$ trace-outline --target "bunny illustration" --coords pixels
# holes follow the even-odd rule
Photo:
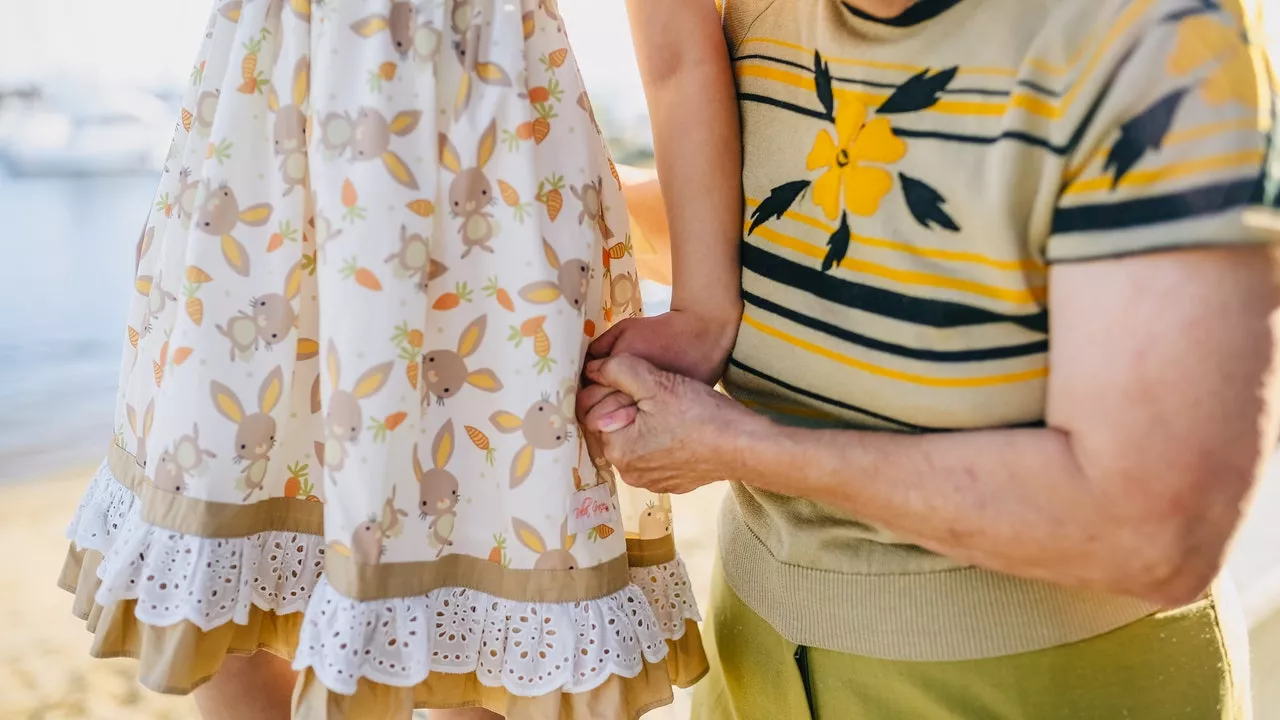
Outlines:
[[[409,233],[406,226],[401,225],[400,249],[386,258],[385,263],[395,263],[393,271],[397,277],[408,278],[416,277],[421,291],[426,293],[430,282],[440,277],[449,270],[446,266],[430,257],[429,250],[429,241],[422,235]]]
[[[421,395],[422,403],[427,403],[431,395],[435,396],[438,405],[443,405],[445,400],[457,394],[466,384],[486,392],[494,393],[503,390],[503,383],[491,369],[469,370],[465,359],[475,353],[483,340],[487,325],[487,315],[481,315],[466,326],[461,333],[456,350],[440,349],[426,353],[421,360],[422,368],[421,375],[424,379]]]
[[[235,463],[248,462],[237,483],[238,489],[245,491],[244,501],[263,488],[269,461],[269,453],[275,444],[276,422],[270,413],[276,408],[284,392],[283,373],[280,366],[276,366],[264,378],[259,388],[257,413],[249,414],[234,391],[218,381],[211,381],[211,394],[214,406],[219,413],[237,426],[235,441]]]
[[[280,159],[280,170],[285,186],[282,196],[288,196],[294,188],[303,186],[307,175],[307,117],[303,110],[309,94],[309,58],[304,54],[297,60],[293,73],[290,103],[282,106],[274,86],[269,86],[267,97],[268,108],[274,113],[273,135],[274,153]]]
[[[490,421],[498,431],[505,433],[521,432],[526,442],[514,455],[510,470],[510,488],[517,488],[529,477],[533,468],[536,450],[554,450],[564,445],[571,435],[571,424],[575,415],[564,414],[559,404],[545,398],[531,406],[522,417],[506,411],[497,411],[490,416]]]
[[[537,304],[548,304],[562,298],[574,309],[582,312],[588,291],[590,275],[590,269],[586,260],[572,259],[562,264],[555,251],[544,237],[543,242],[544,254],[551,267],[558,272],[557,281],[537,281],[524,286],[519,292],[519,296],[526,301]]]
[[[153,481],[156,486],[166,490],[180,493],[184,491],[187,476],[198,473],[203,466],[204,458],[216,458],[216,454],[200,446],[198,425],[193,424],[193,430],[191,434],[180,437],[171,450],[165,450],[160,456]]]
[[[478,59],[482,32],[481,11],[478,6],[473,8],[469,20],[461,16],[467,11],[459,9],[459,0],[454,0],[453,13],[452,17],[457,37],[453,43],[456,56],[463,69],[459,83],[455,105],[455,116],[460,117],[470,103],[474,87],[473,79],[490,86],[509,87],[513,85],[509,74],[497,64]],[[466,23],[465,29],[459,29],[459,20]]]
[[[154,238],[155,229],[155,225],[148,225],[144,230],[140,237],[135,250],[135,276],[140,269],[140,264],[142,259],[150,249]]]
[[[271,203],[261,203],[242,209],[234,192],[225,182],[215,188],[208,189],[197,212],[196,225],[199,230],[209,235],[220,236],[222,253],[229,266],[240,275],[248,278],[250,261],[244,246],[230,234],[240,224],[259,228],[269,221],[273,211]]]
[[[136,462],[145,469],[147,461],[147,440],[151,432],[154,415],[154,401],[149,401],[144,409],[140,424],[133,406],[126,404],[126,415],[129,426],[136,439],[135,456]]]
[[[404,137],[416,130],[423,114],[416,110],[399,112],[389,121],[377,108],[361,107],[354,118],[348,113],[329,112],[321,122],[321,140],[325,148],[340,155],[348,151],[352,159],[359,162],[380,159],[393,180],[405,187],[416,191],[419,186],[416,178],[404,160],[390,149],[391,136]]]
[[[394,0],[387,14],[375,14],[362,18],[351,25],[351,29],[362,37],[371,38],[386,30],[392,46],[402,59],[412,56],[417,61],[427,63],[435,61],[438,56],[442,38],[441,32],[427,21],[417,22],[418,11],[414,3],[403,0]]]
[[[401,535],[404,529],[402,518],[407,517],[408,513],[396,507],[396,492],[397,488],[393,486],[391,495],[384,503],[382,516],[380,524],[384,538],[395,538]]]
[[[376,518],[370,518],[357,526],[353,532],[351,550],[354,557],[358,563],[366,565],[375,565],[380,563],[385,550],[384,543],[385,531]]]
[[[413,450],[414,473],[419,485],[420,497],[419,509],[422,518],[431,518],[429,529],[432,534],[431,541],[433,547],[438,547],[437,558],[448,547],[452,546],[452,536],[456,520],[456,508],[458,503],[459,481],[446,467],[452,456],[455,446],[454,424],[450,418],[439,430],[432,443],[432,470],[423,470],[416,443]]]
[[[559,548],[551,549],[537,529],[527,522],[517,517],[512,517],[512,525],[516,536],[524,547],[539,555],[534,564],[534,570],[574,570],[579,565],[570,551],[576,540],[576,534],[568,533],[568,518],[563,521],[560,528],[561,543]]]
[[[254,298],[250,303],[252,312],[238,311],[223,325],[216,325],[217,331],[231,342],[230,359],[234,362],[238,357],[247,361],[251,359],[255,351],[263,344],[269,349],[285,341],[296,327],[298,317],[291,302],[298,297],[301,290],[303,272],[300,263],[296,263],[286,277],[286,284],[281,294],[273,293]]]
[[[659,539],[671,534],[672,530],[671,521],[671,514],[669,510],[654,503],[650,502],[642,512],[639,519],[639,536],[641,540]]]
[[[440,165],[454,174],[449,191],[450,209],[453,216],[463,219],[459,229],[464,247],[462,258],[467,257],[474,248],[480,248],[487,252],[494,252],[489,244],[498,230],[493,215],[485,209],[496,202],[491,182],[483,170],[494,154],[497,137],[495,119],[489,123],[479,140],[477,148],[477,161],[474,167],[463,168],[458,152],[444,132],[439,134]]]
[[[139,293],[147,296],[147,303],[145,313],[145,319],[141,334],[143,336],[148,335],[152,329],[154,321],[160,317],[169,302],[176,302],[176,296],[163,288],[161,276],[158,272],[155,278],[148,276],[138,276],[135,281],[135,287]]]
[[[197,98],[195,105],[194,120],[195,126],[207,134],[211,130],[220,96],[220,89],[215,89],[202,92]]]
[[[359,401],[368,398],[380,390],[387,383],[395,362],[389,361],[370,368],[357,378],[351,391],[340,390],[341,371],[338,350],[334,341],[330,338],[326,359],[331,392],[324,424],[326,440],[322,449],[317,451],[324,467],[333,471],[342,471],[348,455],[347,446],[358,441],[365,420]]]
[[[175,193],[176,200],[175,205],[175,213],[185,228],[189,227],[196,208],[196,202],[200,187],[200,183],[192,178],[192,170],[188,167],[183,167],[179,172],[179,185]]]
[[[605,216],[602,191],[603,185],[602,177],[598,176],[596,181],[585,183],[581,188],[570,186],[571,194],[583,205],[579,215],[579,225],[589,221],[596,229],[602,240],[608,241],[615,235],[607,224]]]
[[[615,317],[632,315],[639,307],[639,290],[638,283],[635,277],[629,273],[612,275],[610,282],[610,297],[611,303],[608,316],[611,321]]]
[[[244,6],[256,0],[232,0],[219,7],[219,13],[230,22],[238,23]],[[300,20],[309,21],[311,4],[314,0],[287,0],[287,5]]]

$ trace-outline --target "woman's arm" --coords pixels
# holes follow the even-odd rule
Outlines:
[[[656,160],[671,238],[672,310],[690,311],[710,320],[725,337],[715,339],[731,346],[741,312],[738,248],[742,233],[741,142],[737,101],[730,60],[715,4],[709,0],[628,0],[627,7],[653,131]]]
[[[970,431],[922,435],[780,427],[715,394],[628,357],[595,362],[587,374],[604,385],[579,399],[590,429],[604,432],[605,451],[628,483],[677,493],[725,476],[770,492],[811,499],[886,529],[902,539],[966,563],[1009,574],[1139,597],[1172,606],[1197,598],[1216,575],[1256,477],[1274,447],[1276,424],[1275,384],[1276,309],[1280,302],[1275,259],[1267,249],[1212,249],[1055,266],[1051,269],[1052,341],[1046,428]]]

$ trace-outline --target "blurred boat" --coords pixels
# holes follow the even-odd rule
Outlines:
[[[0,156],[11,173],[17,175],[81,175],[152,174],[162,169],[174,117],[165,103],[150,93],[128,88],[58,83],[37,102],[18,107],[0,116]]]

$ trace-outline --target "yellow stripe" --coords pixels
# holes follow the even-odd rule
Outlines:
[[[1022,289],[997,287],[961,278],[925,272],[892,268],[864,260],[847,257],[838,264],[842,269],[873,276],[902,284],[954,290],[1015,304],[1026,304],[1041,305],[1045,296],[1045,287]],[[755,230],[754,235],[782,247],[821,261],[826,255],[825,249],[779,232],[762,225]]]
[[[1157,0],[1139,0],[1127,7],[1077,75],[1071,86],[1056,103],[1044,99],[1026,89],[1019,89],[1013,92],[1007,102],[957,101],[941,100],[927,111],[947,114],[970,116],[997,116],[1006,114],[1011,107],[1023,110],[1032,115],[1053,119],[1062,118],[1084,86],[1086,80],[1095,70],[1107,52],[1150,8]],[[736,64],[738,77],[756,77],[780,82],[811,91],[815,89],[813,77],[771,67],[766,68],[741,62]],[[823,57],[829,62],[912,72],[919,72],[925,68],[907,65]],[[837,89],[833,92],[838,99],[851,98],[869,106],[875,106],[889,95]],[[958,74],[994,74],[1017,76],[1016,70],[985,68],[961,68]],[[805,52],[813,52],[801,46],[768,38],[751,38],[745,42],[765,42]]]
[[[915,256],[941,260],[977,264],[999,270],[1022,271],[1044,271],[1045,266],[1035,259],[1013,260],[999,260],[976,253],[919,247],[901,242],[855,234],[851,234],[851,242],[871,247],[900,252]],[[787,219],[804,224],[830,235],[837,229],[817,219],[789,209],[783,216]],[[761,201],[747,196],[746,201],[749,208],[755,208]]]
[[[1258,121],[1254,118],[1210,122],[1174,131],[1167,134],[1161,143],[1162,148],[1184,143],[1237,132],[1260,132]],[[1111,151],[1108,143],[1099,147],[1085,159],[1067,171],[1064,177],[1064,186],[1073,183],[1091,165],[1101,161]]]
[[[922,386],[952,388],[973,388],[1009,384],[1046,378],[1049,372],[1047,367],[1007,374],[961,378],[940,378],[921,375],[883,367],[845,355],[767,325],[748,314],[743,314],[744,324],[768,336],[838,363],[878,376]]]
[[[814,408],[810,408],[737,398],[741,404],[749,408],[764,408],[785,415],[830,421],[835,417],[831,414]]]
[[[1230,153],[1168,164],[1163,166],[1127,173],[1118,184],[1119,188],[1151,186],[1167,181],[1201,173],[1222,170],[1251,168],[1256,171],[1266,160],[1266,152],[1254,150]],[[1112,178],[1108,175],[1102,175],[1074,182],[1063,191],[1062,195],[1072,195],[1110,190],[1112,186]]]

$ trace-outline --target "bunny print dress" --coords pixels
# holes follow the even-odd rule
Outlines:
[[[575,427],[574,399],[586,345],[612,323],[641,312],[624,200],[553,0],[217,0],[211,13],[155,202],[136,246],[136,279],[125,340],[114,440],[68,531],[72,542],[61,580],[93,634],[93,655],[138,657],[142,683],[160,692],[187,692],[215,674],[226,655],[268,650],[292,659],[300,673],[295,718],[407,718],[412,708],[481,706],[514,718],[631,718],[672,700],[671,684],[688,685],[705,672],[695,604],[672,538],[669,499],[626,488]]]

